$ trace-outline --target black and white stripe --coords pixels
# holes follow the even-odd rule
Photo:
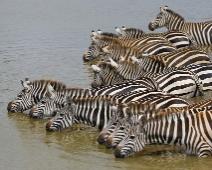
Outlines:
[[[208,45],[212,44],[212,21],[203,22],[195,23],[189,22],[185,22],[184,18],[177,13],[171,10],[166,6],[165,8],[161,8],[160,6],[160,12],[156,17],[154,20],[149,23],[149,30],[153,30],[152,31],[158,28],[160,28],[164,26],[169,30],[181,30],[186,32],[192,36],[197,43],[198,44],[204,45]]]
[[[129,132],[127,136],[122,140],[116,148],[114,153],[116,157],[121,158],[129,156],[137,152],[142,151],[145,145],[161,143],[160,144],[176,145],[181,147],[185,149],[186,153],[190,155],[196,155],[200,157],[205,157],[212,154],[212,139],[211,132],[212,128],[211,124],[212,118],[212,106],[207,106],[209,107],[198,108],[187,110],[182,110],[178,112],[172,113],[160,113],[151,118],[147,119],[146,116],[142,116],[140,120],[138,125],[134,126]]]

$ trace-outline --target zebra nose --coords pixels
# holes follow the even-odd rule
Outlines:
[[[46,130],[48,131],[52,131],[52,129],[50,128],[53,122],[50,120],[49,120],[46,125]]]
[[[35,110],[35,108],[31,108],[29,114],[30,117],[33,117],[33,114]]]
[[[121,155],[121,151],[122,147],[118,146],[118,148],[117,146],[114,152],[115,157],[118,158],[124,158],[125,157],[122,153]]]
[[[9,112],[13,110],[11,110],[12,106],[12,102],[9,102],[7,108],[8,113]]]
[[[99,135],[97,140],[99,144],[103,144],[104,142],[104,136],[105,135],[101,134]]]
[[[148,25],[148,29],[152,31],[154,31],[154,27],[153,29],[151,21]]]
[[[91,84],[92,89],[93,88],[97,88],[96,84],[93,82]]]
[[[107,149],[111,149],[112,147],[113,137],[109,137],[105,142],[105,145]]]
[[[88,58],[87,57],[87,53],[84,53],[83,58],[84,61],[87,62],[91,60]]]

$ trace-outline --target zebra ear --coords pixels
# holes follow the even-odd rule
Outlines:
[[[115,67],[116,68],[118,68],[118,64],[111,58],[109,60],[111,65]]]
[[[132,56],[131,59],[134,64],[139,64],[139,60],[134,56]]]
[[[147,51],[146,53],[145,51],[142,55],[142,57],[147,57],[148,55]]]
[[[28,79],[30,78],[25,78],[25,81],[27,85],[31,85],[32,84],[30,80]]]
[[[96,65],[94,65],[92,64],[91,66],[94,72],[100,72],[101,70],[101,68]]]
[[[93,36],[97,36],[98,34],[93,30],[91,31]]]
[[[117,27],[115,27],[115,30],[117,33],[121,33],[121,30]]]
[[[161,7],[160,6],[160,11],[163,13],[166,11]]]
[[[146,125],[148,120],[147,121],[147,116],[143,114],[141,118],[139,119],[139,123],[142,128]]]
[[[97,32],[99,34],[101,34],[102,32],[99,28]]]
[[[50,98],[54,98],[55,96],[54,90],[51,84],[49,82],[47,85],[47,91],[49,92]]]
[[[29,85],[25,82],[22,80],[20,80],[22,85],[24,88],[25,92],[28,92],[30,89],[30,85]]]
[[[167,10],[168,8],[167,4],[164,8],[164,10]]]
[[[123,30],[124,30],[125,32],[126,28],[123,24],[122,29]]]
[[[117,106],[113,105],[112,107],[111,105],[111,109],[113,112],[117,112]]]

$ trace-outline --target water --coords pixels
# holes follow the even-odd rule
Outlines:
[[[17,1],[7,0],[1,0],[0,3],[0,65],[0,81],[1,85],[0,102],[0,169],[14,169],[19,170],[32,169],[95,169],[109,170],[124,169],[164,169],[208,169],[212,167],[211,157],[201,159],[194,156],[187,156],[182,149],[176,147],[166,146],[149,146],[145,148],[144,152],[136,154],[125,159],[116,159],[113,154],[113,150],[108,150],[103,146],[97,143],[98,130],[81,126],[77,126],[73,129],[52,133],[48,132],[44,129],[47,120],[32,120],[25,114],[8,114],[6,108],[9,101],[13,99],[22,88],[20,80],[27,77],[32,80],[46,78],[62,81],[70,87],[78,87],[89,88],[92,78],[92,72],[90,68],[90,63],[83,63],[82,56],[87,49],[90,43],[91,30],[96,30],[101,29],[102,31],[115,33],[115,27],[119,27],[123,26],[140,28],[149,33],[147,26],[150,21],[154,18],[159,11],[159,7],[167,5],[175,11],[180,13],[186,20],[196,22],[210,20],[212,16],[211,11],[212,1],[183,1],[181,0],[174,2],[158,0],[153,2],[145,0],[136,0],[132,1],[122,0],[113,1],[93,0],[82,1],[66,0],[21,0]],[[167,30],[163,27],[155,32],[162,32]],[[195,98],[190,101],[198,101],[203,98]]]

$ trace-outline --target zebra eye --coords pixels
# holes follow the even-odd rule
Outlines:
[[[120,130],[124,130],[126,128],[124,127],[120,127]]]
[[[45,104],[45,101],[41,101],[42,104]]]
[[[129,139],[134,139],[136,137],[133,135],[129,137],[131,138]]]
[[[23,96],[21,95],[16,96],[19,98],[20,98]]]

